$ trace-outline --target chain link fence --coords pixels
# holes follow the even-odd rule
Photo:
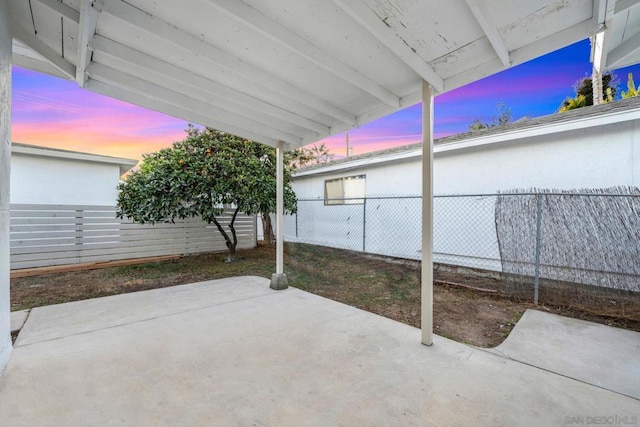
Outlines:
[[[435,279],[496,290],[508,297],[554,305],[579,307],[617,316],[640,320],[640,190],[633,188],[615,188],[574,193],[541,191],[477,195],[446,195],[434,197],[434,269]],[[299,199],[297,215],[288,216],[285,221],[285,240],[345,249],[404,260],[420,261],[421,257],[421,196],[400,197],[370,197],[362,199]]]

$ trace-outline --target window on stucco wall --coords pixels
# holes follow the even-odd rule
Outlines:
[[[363,204],[366,193],[366,175],[356,175],[358,176],[353,176],[334,179],[329,180],[325,180],[325,189],[324,193],[325,205]]]

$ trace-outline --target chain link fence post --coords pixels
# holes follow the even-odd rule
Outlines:
[[[541,227],[542,205],[542,194],[538,193],[536,196],[536,225],[535,258],[535,268],[534,291],[534,304],[538,306],[539,294],[540,270],[540,262],[541,240]]]
[[[363,228],[362,232],[363,236],[362,249],[363,252],[366,252],[366,212],[367,200],[366,196],[363,200]]]

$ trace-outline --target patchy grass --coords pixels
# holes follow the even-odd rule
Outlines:
[[[285,269],[291,286],[399,321],[420,328],[420,271],[415,263],[399,263],[348,251],[303,244],[286,244],[285,249]],[[15,310],[124,293],[235,276],[252,275],[270,278],[275,266],[275,249],[268,247],[261,246],[241,252],[242,262],[224,263],[225,254],[208,254],[184,257],[176,260],[92,270],[53,274],[13,279],[11,283],[11,309]],[[434,329],[437,334],[476,346],[489,347],[501,344],[531,303],[511,301],[498,295],[481,293],[472,290],[436,284],[434,288]],[[553,309],[556,313],[599,321],[603,319],[585,317],[574,310]]]

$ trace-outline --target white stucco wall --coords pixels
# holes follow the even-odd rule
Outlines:
[[[434,185],[436,194],[461,194],[488,193],[516,188],[554,188],[558,189],[601,188],[622,185],[639,185],[640,121],[632,121],[517,140],[474,149],[436,154],[434,162]]]
[[[5,0],[0,0],[0,132],[0,373],[4,370],[12,349],[10,334],[10,317],[9,278],[10,271],[9,262],[9,250],[10,246],[9,235],[10,228],[9,219],[9,186],[11,150],[10,152],[11,138],[11,67],[12,39],[9,29],[9,14]]]
[[[493,194],[503,190],[540,188],[564,190],[618,186],[640,186],[640,120],[636,120],[496,143],[460,150],[451,150],[455,145],[437,147],[434,159],[434,191],[435,195],[456,194]],[[420,204],[410,200],[370,200],[367,206],[367,229],[362,228],[363,206],[324,206],[322,202],[299,202],[300,218],[290,217],[286,221],[285,235],[289,241],[304,241],[362,251],[363,232],[366,236],[366,252],[420,259]],[[495,221],[495,197],[468,197],[464,198],[437,198],[434,202],[434,248],[436,261],[479,268],[500,270],[501,266]],[[421,195],[421,159],[417,150],[416,155],[400,161],[357,166],[345,162],[342,171],[298,177],[294,179],[293,187],[299,199],[323,199],[325,180],[360,174],[366,174],[366,193],[368,197]]]
[[[120,175],[120,170],[118,164],[107,164],[69,159],[46,157],[14,152],[12,159],[11,182],[11,203],[56,204],[114,205],[117,197],[117,187]]]
[[[621,185],[640,186],[640,120],[516,140],[469,149],[440,152],[436,151],[434,158],[434,194],[471,194],[490,193],[517,188],[554,188],[558,189],[599,188]],[[359,174],[366,174],[366,191],[368,196],[421,194],[421,162],[418,156],[396,163],[388,163],[366,166],[324,175],[314,175],[295,178],[293,187],[299,199],[323,197],[324,180]]]

